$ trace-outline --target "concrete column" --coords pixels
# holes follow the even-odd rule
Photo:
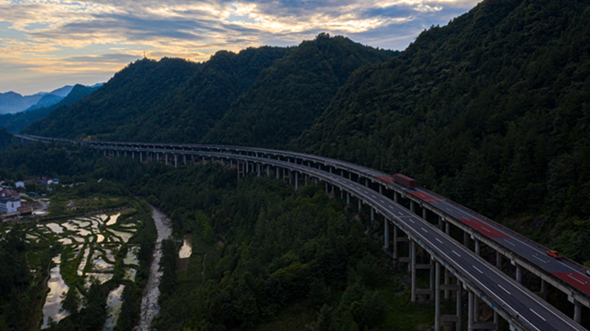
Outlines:
[[[502,268],[502,256],[500,252],[498,251],[496,251],[496,267],[500,269]]]
[[[464,232],[463,238],[463,242],[464,246],[468,246],[469,242],[469,234],[466,232]]]
[[[183,156],[183,161],[185,166],[187,163],[186,159],[186,155],[184,153]],[[230,165],[231,167],[231,164]]]
[[[290,169],[288,170],[289,176],[289,185],[292,185],[292,173]]]
[[[344,189],[340,188],[340,198],[343,199],[343,190]]]
[[[267,177],[270,177],[270,165],[267,165],[266,167],[267,173]]]
[[[257,164],[257,177],[260,177],[260,171],[261,173],[260,165],[261,164]]]
[[[438,226],[441,231],[445,230],[444,229],[444,224],[443,220],[441,216],[437,216],[438,218]]]
[[[325,182],[325,193],[328,194],[328,184],[329,183]]]
[[[350,194],[351,193],[347,192],[347,206],[351,205],[350,204]]]
[[[548,289],[547,284],[545,280],[541,280],[541,296],[545,301],[547,298],[547,291]]]
[[[132,158],[136,158],[135,157],[134,151],[131,151]]]
[[[579,324],[581,324],[582,310],[582,306],[578,301],[574,299],[574,321]]]
[[[371,222],[374,223],[375,219],[375,211],[373,207],[371,207]]]
[[[430,284],[429,288],[430,292],[430,297],[428,298],[432,301],[435,301],[435,298],[433,298],[435,294],[436,285],[435,282],[435,264],[439,264],[437,263],[435,263],[435,261],[431,259],[430,262]]]
[[[360,197],[358,200],[358,212],[361,213],[362,209],[362,203]]]
[[[441,307],[440,292],[440,263],[436,262],[435,263],[435,286],[434,290],[435,304],[435,331],[440,331],[440,327],[441,325],[440,320],[440,316],[441,312],[440,311]]]
[[[159,158],[159,153],[156,153],[156,159],[159,163],[160,156]]]
[[[369,185],[369,180],[367,177],[365,180],[365,186],[368,187]]]
[[[233,159],[230,159],[230,167],[234,166],[233,165]],[[192,160],[192,157],[191,158]]]
[[[298,190],[298,174],[299,173],[295,172],[295,190]]]
[[[428,209],[424,208],[422,210],[422,218],[425,220],[427,220],[427,210]]]
[[[309,185],[308,184],[308,175],[305,175],[304,178],[305,186]]]
[[[168,165],[168,153],[165,153],[165,165]]]
[[[177,166],[177,154],[174,154],[174,165],[176,169]]]
[[[517,264],[516,265],[516,282],[521,283],[522,283],[522,267]]]
[[[383,187],[380,183],[379,185],[379,194],[382,194],[382,189]]]
[[[415,214],[415,204],[413,200],[410,200],[410,208],[411,212]]]
[[[495,329],[493,330],[499,330],[499,315],[496,310],[494,310],[493,317],[493,322],[495,325]]]
[[[481,249],[481,245],[479,241],[477,240],[475,240],[475,254],[479,256],[480,254]]]
[[[279,176],[280,168],[276,168],[275,171],[276,179],[279,179]]]
[[[352,180],[352,174],[353,173],[349,172],[349,180]]]
[[[393,228],[393,258],[396,259],[398,258],[398,229],[395,225]]]
[[[468,331],[473,331],[474,317],[474,295],[472,291],[468,289]]]
[[[411,266],[411,302],[416,302],[416,244],[412,239],[410,244]]]
[[[456,331],[461,331],[462,327],[461,321],[462,319],[462,286],[461,282],[458,278],[457,281],[458,289],[456,292],[456,306],[457,314],[459,321],[456,325]]]
[[[141,155],[143,155],[141,151],[139,153],[140,158],[140,162],[143,162],[143,156]]]
[[[445,267],[444,280],[444,284],[447,285],[449,284],[450,280],[450,278],[448,270]],[[449,299],[450,295],[450,291],[448,290],[444,290],[444,299]]]
[[[384,220],[384,248],[388,249],[389,247],[389,236],[390,232],[389,227],[389,221],[386,217]],[[395,230],[396,228],[394,226],[394,242],[396,241],[395,236]],[[395,259],[395,256],[394,257]]]
[[[397,204],[398,200],[398,193],[394,191],[394,202],[396,202]]]

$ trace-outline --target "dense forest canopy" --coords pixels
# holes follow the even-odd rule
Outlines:
[[[24,130],[25,133],[75,138],[89,136],[101,139],[170,142],[199,142],[206,135],[212,136],[208,140],[237,143],[252,142],[263,137],[266,142],[287,142],[296,137],[320,115],[339,87],[344,84],[351,73],[363,65],[387,60],[396,53],[360,45],[342,37],[331,38],[323,33],[314,40],[303,42],[300,46],[291,48],[271,47],[249,48],[236,54],[228,51],[219,51],[205,63],[194,63],[179,59],[139,60],[118,73],[96,93],[69,108],[62,108]],[[258,127],[258,133],[252,136],[248,127]],[[233,131],[235,136],[227,136],[228,131]]]

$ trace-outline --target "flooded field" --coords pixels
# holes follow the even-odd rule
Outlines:
[[[58,322],[69,314],[65,312],[61,311],[61,303],[70,287],[65,284],[60,272],[61,254],[53,258],[53,262],[58,266],[53,267],[50,272],[50,278],[47,285],[50,291],[47,296],[43,309],[43,320],[42,329],[49,328],[50,319],[53,321]]]
[[[125,220],[126,224],[120,224],[119,219],[120,213],[109,215],[98,215],[81,218],[39,224],[34,232],[26,236],[28,241],[33,242],[41,238],[61,244],[63,248],[63,253],[53,258],[55,265],[51,270],[51,276],[48,282],[49,291],[43,309],[43,321],[42,328],[47,328],[51,320],[57,322],[69,314],[61,309],[61,303],[70,288],[64,279],[69,283],[73,281],[83,298],[93,281],[103,284],[113,278],[116,260],[120,259],[125,271],[125,280],[134,280],[138,261],[136,256],[140,248],[135,245],[127,245],[127,253],[124,259],[116,254],[133,236],[141,225],[139,221],[134,219]],[[124,285],[119,283],[109,294],[107,302],[109,314],[105,326],[105,330],[111,330],[116,324],[122,302],[121,298]]]

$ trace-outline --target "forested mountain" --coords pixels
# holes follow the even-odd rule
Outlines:
[[[205,63],[197,64],[180,60],[165,59],[159,62],[144,60],[132,64],[118,74],[102,88],[100,92],[68,109],[60,110],[28,128],[25,132],[53,136],[76,137],[91,135],[102,139],[180,142],[198,142],[216,125],[207,140],[238,143],[242,144],[262,138],[267,142],[287,142],[296,137],[320,115],[340,86],[345,83],[351,73],[362,65],[386,60],[395,53],[360,45],[342,37],[331,38],[323,34],[312,41],[303,42],[300,46],[291,48],[265,47],[245,49],[237,54],[225,51],[218,52]],[[247,127],[256,127],[256,134],[249,134]],[[157,87],[166,91],[151,90]],[[151,71],[158,71],[156,77]]]
[[[305,41],[282,58],[271,67],[260,74],[256,83],[232,105],[227,114],[205,138],[206,142],[255,146],[282,147],[310,127],[315,119],[321,115],[340,86],[346,82],[351,73],[363,65],[385,61],[395,54],[394,52],[378,50],[355,43],[346,38],[338,36],[331,38],[326,34],[320,34],[315,40]]]
[[[59,107],[67,105],[71,105],[98,89],[98,87],[89,87],[77,84],[71,89],[70,93],[58,103],[51,106],[38,109],[30,110],[13,114],[8,114],[0,115],[0,128],[5,128],[14,133],[18,133],[28,125],[37,120],[39,120],[45,117]]]
[[[588,37],[590,33],[590,4],[586,1],[527,0],[486,0],[466,14],[453,20],[448,26],[432,28],[422,33],[407,50],[387,63],[379,64],[357,71],[341,89],[317,123],[294,144],[294,148],[351,161],[394,173],[401,172],[417,177],[420,183],[490,216],[508,216],[526,212],[536,215],[549,212],[561,213],[565,217],[589,217],[590,211],[590,65]],[[549,218],[545,223],[533,218],[534,230],[552,230],[556,223]],[[578,254],[582,241],[570,240],[568,253]],[[587,237],[588,232],[575,230],[575,238]]]
[[[590,260],[590,254],[581,248],[590,236],[586,227],[570,220],[590,217],[590,78],[589,37],[590,33],[590,8],[587,1],[531,0],[485,0],[469,12],[443,27],[434,27],[424,32],[402,54],[383,63],[361,66],[369,62],[378,62],[393,54],[363,47],[344,38],[322,35],[287,51],[284,57],[274,48],[275,58],[249,83],[238,83],[224,75],[239,69],[230,67],[221,73],[214,68],[215,60],[242,56],[225,53],[216,55],[208,64],[192,64],[181,60],[139,61],[118,74],[98,92],[67,110],[52,113],[48,118],[29,127],[24,132],[51,136],[72,137],[91,135],[104,139],[216,142],[265,147],[285,147],[343,159],[394,173],[401,172],[417,178],[421,184],[492,217],[504,219],[526,214],[519,224],[521,231],[554,239],[570,256],[583,261]],[[197,78],[205,67],[212,68],[206,83]]]
[[[71,107],[64,108],[52,113],[43,120],[30,125],[24,132],[30,133],[35,132],[53,136],[60,136],[77,137],[91,135],[111,135],[121,127],[137,120],[143,116],[147,110],[160,100],[164,99],[198,70],[200,64],[193,63],[180,59],[163,58],[160,62],[147,59],[139,60],[117,73],[108,83],[104,85],[89,98],[85,98]]]

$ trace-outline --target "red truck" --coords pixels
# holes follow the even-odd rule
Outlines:
[[[394,174],[393,177],[394,181],[399,184],[411,189],[416,189],[416,181],[413,179],[402,174]]]

